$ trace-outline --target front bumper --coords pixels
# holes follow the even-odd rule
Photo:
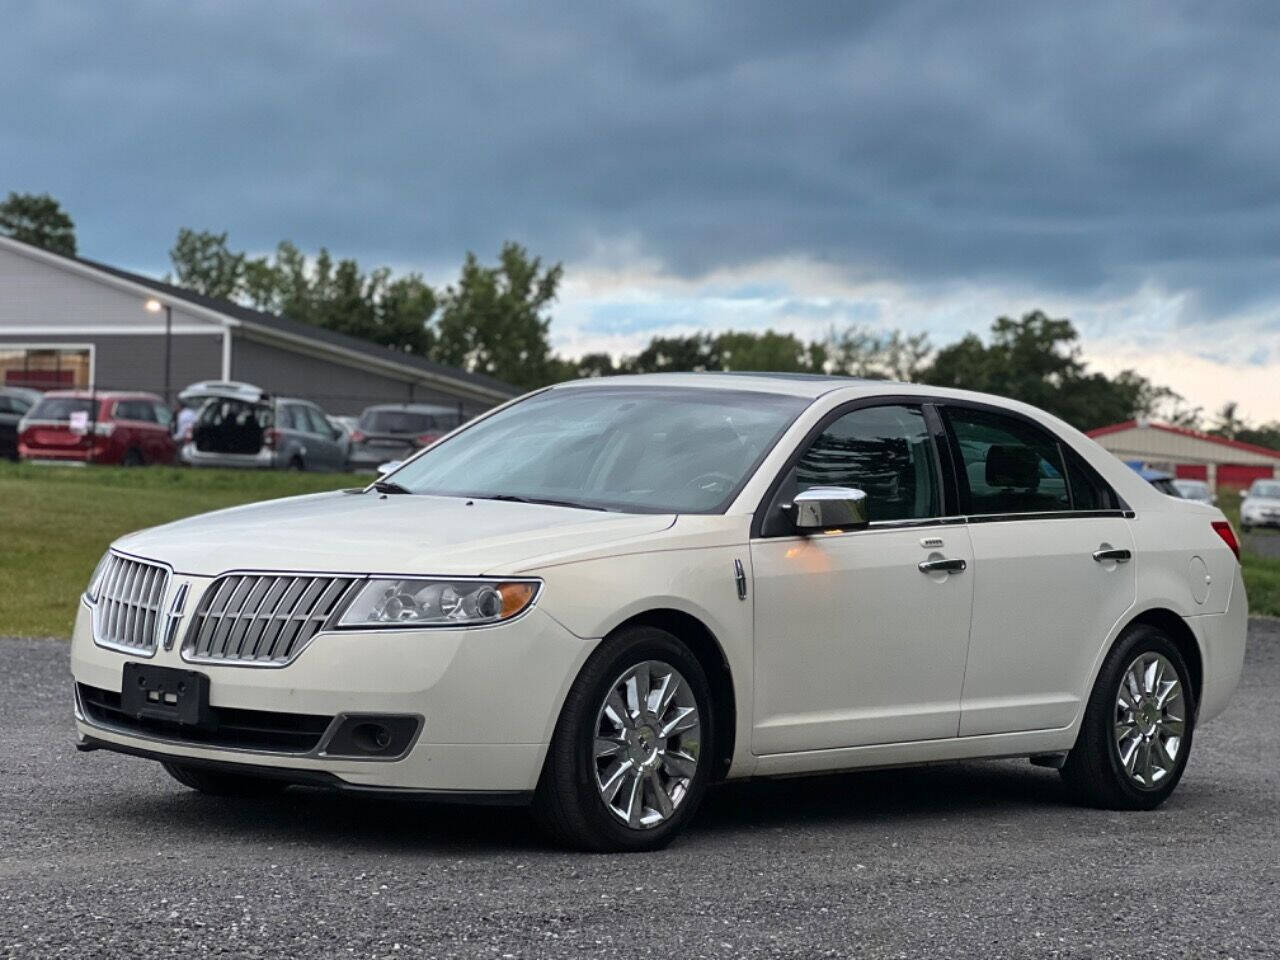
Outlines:
[[[217,708],[329,716],[345,714],[417,714],[423,718],[421,730],[406,756],[392,760],[301,755],[183,741],[180,736],[152,735],[92,721],[77,707],[76,726],[81,746],[205,764],[234,765],[240,770],[343,788],[442,795],[527,794],[535,788],[564,696],[595,642],[576,637],[537,607],[508,624],[462,630],[350,631],[319,633],[292,664],[275,668],[185,662],[180,653],[181,643],[146,658],[99,647],[92,640],[90,611],[82,604],[72,640],[71,667],[77,683],[119,693],[124,665],[131,660],[200,671],[210,678],[209,704]]]

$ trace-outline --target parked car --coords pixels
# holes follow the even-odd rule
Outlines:
[[[0,457],[12,460],[18,460],[18,425],[21,419],[40,398],[42,394],[36,390],[12,387],[0,387]]]
[[[259,793],[302,782],[360,794],[531,803],[539,823],[564,843],[594,849],[658,848],[686,826],[713,780],[1016,755],[1058,769],[1083,803],[1117,809],[1153,809],[1172,793],[1184,771],[1195,728],[1223,711],[1242,671],[1247,605],[1233,530],[1217,508],[1162,495],[1086,436],[1029,405],[961,391],[900,383],[761,375],[670,374],[561,383],[479,418],[367,487],[235,508],[136,533],[114,542],[86,589],[71,648],[80,746],[155,758],[182,784],[208,793]]]
[[[148,464],[169,464],[173,462],[177,446],[170,434],[170,412],[160,397],[150,393],[77,391],[50,391],[30,408],[19,424],[19,455],[28,460],[137,466]]]
[[[182,451],[183,461],[193,466],[268,468],[307,470],[342,470],[346,468],[349,440],[343,432],[331,424],[320,407],[306,400],[273,396],[253,385],[229,381],[210,381],[194,384],[182,391],[178,399],[184,403],[203,403]]]
[[[1193,479],[1179,479],[1173,479],[1173,484],[1181,497],[1208,504],[1217,504],[1217,497],[1207,482]]]
[[[1175,483],[1174,476],[1166,472],[1152,468],[1141,462],[1135,461],[1128,464],[1141,478],[1165,495],[1183,500],[1183,495]]]
[[[370,406],[364,410],[352,435],[350,462],[352,469],[374,470],[387,461],[404,460],[423,447],[429,445],[457,427],[463,420],[457,408],[438,405],[405,403]]]
[[[1280,479],[1274,480],[1258,479],[1253,482],[1242,500],[1240,509],[1241,525],[1246,532],[1256,527],[1280,527]]]

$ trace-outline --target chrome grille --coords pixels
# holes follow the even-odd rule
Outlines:
[[[156,648],[156,636],[169,575],[167,568],[156,564],[112,554],[101,576],[96,601],[93,608],[93,635],[98,644],[128,652],[153,653]]]
[[[205,593],[187,631],[183,653],[188,660],[261,665],[282,665],[292,660],[340,607],[355,587],[355,577],[251,575],[226,575],[215,581]]]

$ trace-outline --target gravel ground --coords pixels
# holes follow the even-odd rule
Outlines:
[[[65,645],[51,641],[0,641],[0,957],[600,957],[866,956],[871,957],[1276,957],[1280,951],[1280,764],[1280,621],[1254,621],[1243,684],[1228,712],[1198,733],[1189,770],[1174,798],[1157,813],[1127,815],[1068,806],[1055,773],[1010,760],[727,786],[713,793],[691,832],[664,853],[629,857],[572,855],[541,846],[522,812],[377,803],[298,789],[268,801],[218,801],[183,790],[149,762],[102,753],[80,756],[73,751]]]

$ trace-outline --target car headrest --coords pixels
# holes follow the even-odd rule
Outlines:
[[[1021,445],[997,445],[990,446],[986,456],[986,482],[989,487],[1010,488],[1033,491],[1038,488],[1040,478],[1039,473],[1040,456],[1033,450]]]

